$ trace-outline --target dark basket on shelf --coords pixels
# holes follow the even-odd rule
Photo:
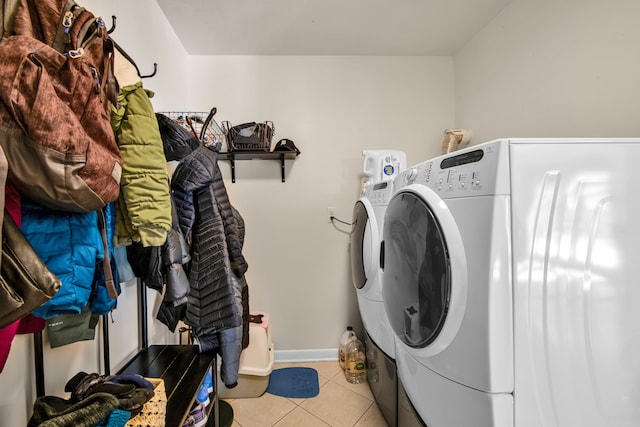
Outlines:
[[[273,122],[267,121],[260,123],[252,122],[244,123],[239,125],[233,126],[227,121],[223,121],[222,127],[225,134],[228,148],[229,151],[249,151],[254,150],[270,152],[271,144],[275,130]]]

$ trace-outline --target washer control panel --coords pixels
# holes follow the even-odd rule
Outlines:
[[[483,195],[510,194],[509,181],[508,140],[496,140],[435,158],[406,169],[394,180],[394,187],[395,191],[412,184],[421,184],[429,187],[443,198],[464,197]]]
[[[439,192],[443,191],[451,191],[471,189],[472,190],[482,190],[485,186],[486,183],[482,175],[479,170],[472,170],[468,171],[455,169],[444,171],[439,171],[436,178],[430,186]]]

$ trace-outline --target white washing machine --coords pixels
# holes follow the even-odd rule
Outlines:
[[[469,426],[522,427],[625,426],[640,425],[638,405],[640,368],[640,333],[640,286],[633,284],[635,241],[640,234],[640,205],[632,194],[635,160],[640,158],[640,140],[517,139],[493,141],[430,160],[400,173],[394,182],[394,195],[386,210],[382,250],[384,305],[397,338],[396,359],[398,374],[411,404],[428,427]]]
[[[510,203],[508,145],[495,145],[425,162],[404,171],[394,181],[394,195],[387,208],[383,234],[383,301],[392,327],[397,337],[396,361],[399,377],[411,402],[426,425],[430,427],[513,426],[513,350],[509,207]]]
[[[385,211],[392,194],[392,179],[406,166],[405,153],[392,150],[366,150],[362,152],[364,157],[363,172],[368,178],[368,183],[361,198],[354,205],[350,248],[352,283],[356,289],[358,305],[366,335],[360,338],[366,346],[368,375],[368,383],[382,413],[390,426],[395,426],[397,417],[397,377],[395,365],[395,336],[388,321],[382,300],[380,260],[380,243]]]

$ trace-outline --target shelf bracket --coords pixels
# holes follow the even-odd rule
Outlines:
[[[280,157],[281,165],[281,177],[283,184],[285,181],[285,155],[283,154],[282,153]]]
[[[235,177],[235,157],[233,154],[229,154],[229,158],[230,162],[231,170],[232,183],[234,183],[236,182]]]

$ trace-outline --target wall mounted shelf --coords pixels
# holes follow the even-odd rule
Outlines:
[[[281,178],[282,182],[285,182],[285,160],[295,160],[300,153],[300,151],[281,151],[269,152],[258,150],[241,150],[243,151],[223,152],[218,153],[219,159],[224,160],[229,160],[231,165],[231,170],[232,182],[235,183],[235,160],[254,160],[258,159],[275,160],[280,160],[281,170]]]

